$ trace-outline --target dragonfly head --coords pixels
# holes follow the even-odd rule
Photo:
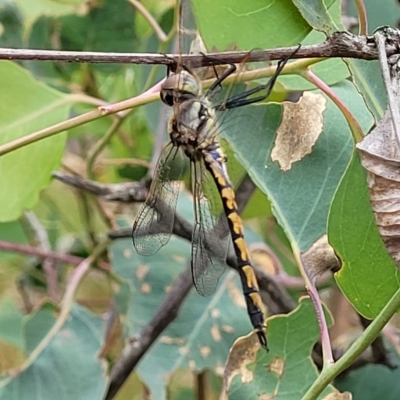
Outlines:
[[[184,102],[184,101],[198,97],[201,93],[201,88],[198,81],[195,76],[184,70],[178,73],[170,75],[164,82],[161,87],[160,96],[162,101],[169,106],[173,106],[175,104]]]

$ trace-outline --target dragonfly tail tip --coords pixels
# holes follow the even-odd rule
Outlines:
[[[257,332],[258,338],[262,348],[266,350],[268,352],[269,350],[265,333],[263,329],[259,330],[257,330]]]

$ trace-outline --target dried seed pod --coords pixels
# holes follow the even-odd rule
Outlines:
[[[392,118],[390,112],[386,111],[385,115],[372,132],[364,138],[362,142],[357,145],[361,158],[361,162],[364,168],[368,171],[368,175],[367,179],[369,188],[372,209],[375,215],[375,219],[381,236],[389,253],[397,265],[400,269],[400,152],[393,128]]]
[[[327,235],[324,235],[315,242],[313,244],[306,252],[301,255],[301,259],[310,277],[314,279],[316,278],[326,271],[331,270],[332,272],[336,272],[340,269],[341,265],[340,261],[336,255],[333,248],[329,244],[327,239]]]

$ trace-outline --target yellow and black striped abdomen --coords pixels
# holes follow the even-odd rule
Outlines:
[[[217,143],[214,143],[203,151],[205,164],[207,169],[212,175],[221,197],[223,204],[225,214],[227,219],[237,259],[237,264],[249,316],[252,324],[258,335],[261,345],[267,349],[267,344],[265,334],[264,316],[262,310],[262,303],[254,270],[251,264],[249,253],[244,237],[244,230],[242,221],[238,211],[233,188],[226,171],[226,158],[221,148]]]

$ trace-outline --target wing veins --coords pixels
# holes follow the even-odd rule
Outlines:
[[[169,143],[163,150],[157,163],[152,182],[150,187],[149,194],[137,217],[133,227],[132,237],[134,246],[138,253],[142,255],[151,255],[157,253],[162,247],[168,243],[173,229],[175,217],[175,212],[180,186],[180,179],[182,172],[182,164],[173,159],[173,171],[167,162],[172,158],[176,158],[178,154],[178,149]]]
[[[216,207],[213,207],[215,200],[205,194],[204,189],[209,185],[215,190],[214,182],[210,179],[208,184],[207,181],[208,172],[206,172],[203,160],[192,165],[192,186],[194,197],[195,219],[192,242],[192,273],[194,285],[199,294],[203,296],[207,296],[213,293],[217,286],[219,279],[226,269],[226,258],[228,247],[229,233],[225,215],[218,212],[216,214]]]

